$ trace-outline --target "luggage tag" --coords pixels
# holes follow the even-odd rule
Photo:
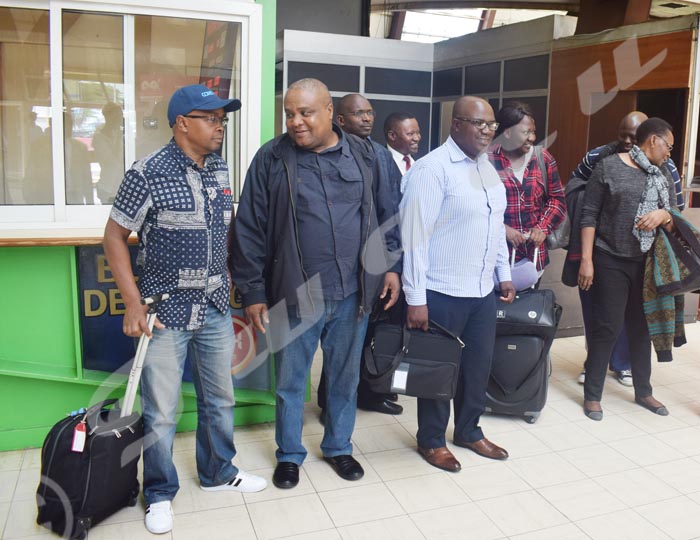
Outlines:
[[[85,419],[79,423],[75,426],[73,434],[73,438],[71,446],[71,451],[78,453],[82,453],[84,449],[86,441],[86,425]]]
[[[391,388],[391,392],[394,392],[404,394],[406,393],[408,374],[409,368],[409,364],[402,362],[393,374],[392,379]]]

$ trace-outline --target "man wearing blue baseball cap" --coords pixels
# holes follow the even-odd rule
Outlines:
[[[238,110],[242,103],[236,99],[222,99],[206,86],[192,85],[177,89],[169,102],[168,119],[174,133],[171,141],[159,150],[135,163],[126,174],[117,193],[104,236],[105,253],[126,307],[122,329],[127,336],[152,335],[140,381],[144,424],[144,498],[147,505],[145,523],[149,532],[159,534],[169,532],[173,526],[172,501],[179,487],[172,451],[182,376],[188,351],[197,398],[196,461],[201,490],[255,492],[266,488],[266,480],[236,468],[232,461],[236,453],[233,441],[234,403],[231,370],[235,337],[229,311],[230,282],[226,269],[226,238],[233,211],[233,201],[226,162],[216,153],[221,147],[227,122],[226,113]],[[158,317],[152,334],[148,330],[145,307],[140,305],[140,298],[168,292],[169,298],[158,305]],[[134,278],[127,241],[132,230],[139,235],[138,284]]]

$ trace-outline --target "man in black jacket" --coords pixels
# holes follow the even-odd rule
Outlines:
[[[343,132],[333,122],[333,104],[326,85],[316,79],[303,79],[290,85],[284,99],[287,133],[265,144],[257,153],[248,171],[235,221],[231,231],[230,272],[241,293],[246,317],[262,333],[268,324],[270,349],[275,355],[277,404],[276,417],[277,466],[272,481],[278,488],[292,488],[299,482],[298,468],[308,454],[301,442],[304,396],[309,369],[320,340],[323,351],[327,391],[326,422],[321,448],[325,459],[346,481],[362,478],[363,468],[351,455],[361,348],[367,323],[367,315],[378,298],[390,297],[389,304],[397,300],[400,287],[400,240],[397,226],[381,226],[399,211],[390,185],[378,182],[378,165],[369,142]]]

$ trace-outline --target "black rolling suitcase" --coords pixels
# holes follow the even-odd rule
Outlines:
[[[549,354],[563,309],[556,303],[553,291],[547,289],[537,290],[531,289],[517,294],[513,304],[497,303],[496,337],[491,370],[487,391],[486,412],[521,416],[531,423],[536,421],[546,402],[549,376],[551,371]]]
[[[132,410],[149,339],[144,334],[140,340],[132,366],[122,409],[116,399],[102,401],[85,410],[76,411],[53,426],[45,440],[42,449],[41,477],[36,496],[38,510],[37,523],[50,529],[65,538],[78,539],[85,538],[90,528],[124,507],[135,505],[140,489],[137,477],[137,468],[143,441],[143,421],[140,415]],[[149,305],[148,322],[151,331],[155,320],[155,304],[168,296],[164,294],[141,301]]]

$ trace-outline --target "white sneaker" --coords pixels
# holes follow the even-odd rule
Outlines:
[[[204,491],[212,492],[219,491],[235,491],[245,493],[259,492],[267,487],[267,482],[264,478],[251,474],[239,469],[238,474],[231,480],[225,484],[209,487],[200,485],[200,488]]]
[[[153,534],[165,534],[173,529],[174,515],[172,510],[171,501],[162,501],[147,505],[145,517],[145,525],[148,531]]]
[[[584,384],[585,382],[585,378],[586,374],[585,369],[581,371],[577,379],[578,383],[580,384]]]
[[[633,379],[632,375],[631,370],[623,370],[616,372],[616,377],[619,383],[625,386],[629,387],[633,387]]]

